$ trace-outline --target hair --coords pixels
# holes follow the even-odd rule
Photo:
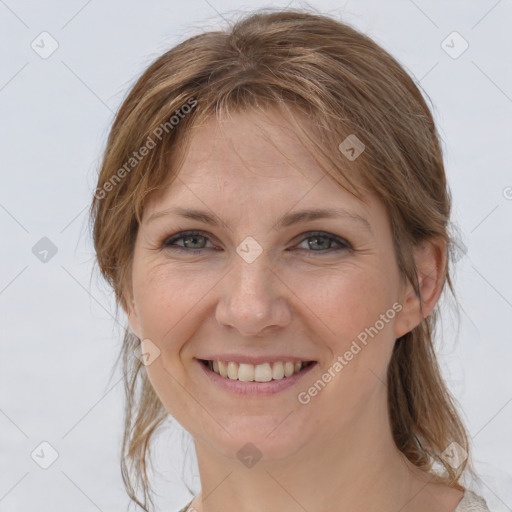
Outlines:
[[[150,193],[164,190],[175,178],[194,129],[212,117],[275,108],[292,122],[298,136],[316,160],[339,184],[361,199],[365,189],[374,192],[386,207],[391,224],[395,256],[402,280],[411,282],[420,297],[412,249],[431,236],[444,242],[447,256],[443,279],[443,292],[448,288],[455,297],[450,271],[453,258],[449,225],[451,198],[445,175],[440,139],[430,111],[418,87],[397,60],[367,36],[347,24],[321,14],[294,10],[259,10],[230,23],[229,30],[205,32],[185,40],[156,59],[138,79],[118,111],[109,134],[90,211],[93,238],[99,270],[115,292],[117,306],[126,307],[131,288],[131,266],[135,240],[145,200]],[[465,470],[473,474],[468,456],[457,469],[447,463],[441,453],[453,442],[469,453],[467,433],[443,379],[435,354],[434,335],[440,304],[412,330],[396,340],[387,373],[389,418],[396,447],[418,468],[432,475],[432,479],[463,490],[460,480]],[[130,498],[147,512],[152,499],[146,464],[152,436],[168,415],[149,382],[143,365],[134,354],[141,341],[126,327],[121,353],[126,401],[121,460],[122,477]],[[353,163],[340,152],[339,144],[354,134],[364,145],[364,150]],[[142,501],[135,495],[138,485],[143,489]]]

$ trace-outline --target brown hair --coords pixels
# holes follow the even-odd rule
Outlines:
[[[454,294],[450,273],[451,239],[449,231],[451,200],[445,176],[439,137],[430,111],[416,84],[398,62],[371,39],[346,24],[323,15],[293,10],[275,11],[258,11],[234,23],[228,31],[207,32],[190,38],[163,54],[142,74],[119,109],[108,138],[90,214],[97,260],[102,274],[113,287],[117,304],[125,305],[131,289],[131,263],[137,230],[141,220],[144,200],[150,192],[161,190],[176,176],[193,128],[212,116],[266,107],[279,108],[292,122],[300,138],[321,165],[341,185],[361,199],[362,182],[382,200],[389,214],[397,263],[404,281],[409,280],[420,295],[411,248],[428,237],[438,237],[446,243],[448,258],[444,282]],[[463,490],[459,480],[465,469],[473,473],[467,457],[458,469],[445,462],[440,454],[454,441],[469,453],[467,434],[437,363],[433,341],[439,306],[422,323],[396,341],[388,371],[388,408],[395,445],[412,463],[438,481]],[[133,355],[140,342],[127,327],[121,352],[126,396],[125,421],[121,466],[123,479],[130,498],[147,511],[151,496],[145,461],[150,452],[150,438],[168,416],[150,384],[141,362]],[[366,145],[355,165],[342,155],[338,145],[352,134]],[[137,498],[131,472],[144,491],[143,502]],[[305,127],[294,115],[305,114],[311,126]]]

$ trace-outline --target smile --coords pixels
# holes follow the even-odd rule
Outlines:
[[[313,361],[305,362],[293,362],[289,361],[283,362],[279,361],[271,363],[266,362],[261,364],[255,365],[247,363],[240,363],[229,361],[210,361],[202,360],[203,364],[207,365],[209,369],[225,378],[247,382],[268,382],[290,377],[313,363]]]
[[[197,364],[212,383],[231,393],[254,397],[271,395],[292,387],[305,377],[319,363],[315,361],[295,362],[281,362],[263,363],[256,365],[234,362],[205,360],[197,359]]]

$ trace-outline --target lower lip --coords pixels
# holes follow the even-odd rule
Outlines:
[[[296,384],[318,364],[315,362],[289,377],[285,377],[267,382],[249,382],[223,377],[210,369],[203,363],[200,360],[196,359],[197,364],[201,367],[203,371],[212,382],[229,391],[238,394],[256,396],[266,396],[274,394],[289,388]]]

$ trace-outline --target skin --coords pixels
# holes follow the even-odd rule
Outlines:
[[[150,339],[161,353],[146,369],[151,383],[165,408],[194,437],[202,489],[191,505],[199,512],[236,511],[328,512],[364,510],[386,512],[453,512],[463,492],[431,481],[431,477],[419,471],[395,448],[387,414],[385,376],[395,340],[415,327],[434,307],[442,290],[444,255],[442,244],[432,238],[414,250],[421,288],[423,312],[411,285],[401,281],[394,254],[389,219],[382,203],[370,193],[361,202],[328,176],[292,134],[283,118],[275,111],[235,114],[221,125],[213,118],[195,131],[178,178],[162,192],[149,196],[135,243],[131,290],[126,309],[132,331],[141,339]],[[298,385],[268,397],[240,397],[211,384],[195,360],[209,354],[235,351],[253,354],[290,354],[319,363]],[[309,388],[350,346],[359,333],[376,322],[396,302],[403,307],[308,404],[298,403],[297,394]],[[366,218],[372,231],[350,218],[318,219],[275,230],[271,229],[286,212],[315,207],[342,207]],[[226,224],[216,227],[170,214],[148,221],[152,214],[177,206],[197,208],[219,216]],[[162,243],[183,230],[201,230],[206,238],[188,239],[189,247],[205,247],[200,254],[180,253]],[[251,264],[239,256],[235,248],[248,236],[252,236],[264,250]],[[263,456],[249,469],[238,459],[237,452],[250,441]],[[318,249],[311,231],[337,236],[349,242],[353,250],[335,250],[337,243],[322,238]],[[173,246],[185,247],[182,237]]]

